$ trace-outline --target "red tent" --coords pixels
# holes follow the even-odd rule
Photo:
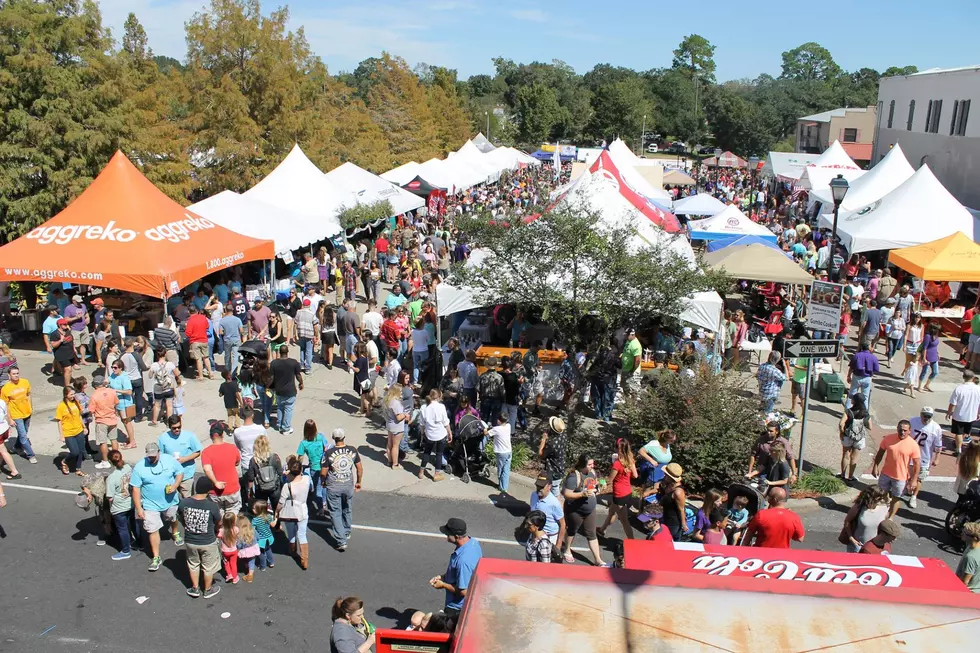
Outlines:
[[[742,168],[747,167],[747,161],[735,155],[729,151],[725,151],[718,157],[709,157],[702,162],[703,165],[711,167],[733,168],[737,167]]]

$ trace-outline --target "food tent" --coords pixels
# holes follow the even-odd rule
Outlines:
[[[496,149],[485,136],[480,132],[470,141],[480,152],[487,153],[494,151]]]
[[[696,180],[684,171],[673,169],[664,171],[662,181],[664,185],[681,186],[692,186],[697,184]]]
[[[315,218],[316,230],[310,234],[309,242],[315,242],[334,236],[342,231],[338,216],[339,210],[352,201],[351,194],[332,183],[309,159],[297,144],[279,165],[262,180],[242,195],[293,213]]]
[[[328,180],[352,194],[354,201],[358,204],[373,204],[380,201],[387,201],[392,205],[393,215],[399,215],[422,207],[426,203],[420,197],[395,185],[388,181],[350,162],[346,162],[337,168],[325,174]]]
[[[676,214],[713,216],[723,211],[727,208],[726,204],[708,193],[701,193],[677,200],[673,203],[673,212]]]
[[[980,597],[968,591],[943,562],[903,555],[883,556],[804,550],[679,544],[672,546],[637,540],[625,541],[625,569],[607,569],[578,565],[552,565],[484,557],[476,568],[454,636],[382,629],[377,632],[378,653],[412,650],[449,651],[460,653],[527,651],[629,651],[635,653],[744,653],[820,651],[838,653],[946,653],[972,650],[980,634]],[[635,561],[641,549],[645,560]]]
[[[660,207],[659,203],[670,203],[670,195],[665,191],[656,188],[648,182],[635,170],[628,165],[624,166],[618,164],[611,153],[607,151],[602,153],[588,170],[593,174],[604,176],[611,180],[630,203],[650,219],[653,223],[671,233],[681,230],[680,224],[674,215]]]
[[[419,195],[426,196],[435,191],[441,191],[453,194],[457,189],[454,176],[445,166],[443,160],[433,158],[419,165],[413,178],[401,186],[405,189]]]
[[[950,281],[973,282],[980,281],[980,246],[962,232],[957,232],[951,235],[932,242],[916,246],[892,250],[889,254],[889,261],[894,264],[921,279],[932,281]]]
[[[725,151],[719,157],[709,157],[704,160],[702,164],[709,167],[738,168],[745,168],[748,164],[746,160],[741,158],[729,151]]]
[[[909,179],[880,199],[858,210],[839,214],[837,233],[848,252],[853,253],[880,250],[890,250],[928,243],[960,231],[968,235],[972,234],[974,220],[969,211],[956,200],[935,176],[925,163]],[[833,214],[823,214],[820,218],[820,227],[831,228],[833,224]]]
[[[914,170],[907,160],[900,146],[896,143],[886,156],[870,170],[851,183],[840,207],[840,211],[845,212],[860,209],[880,199],[899,186],[913,174]],[[833,207],[833,198],[828,183],[826,187],[812,190],[811,198],[820,201],[827,207]]]
[[[703,259],[705,264],[716,270],[723,270],[732,278],[739,279],[776,282],[781,283],[810,285],[814,279],[781,251],[759,244],[752,244],[744,247],[730,247],[706,254]]]
[[[295,213],[249,198],[228,189],[188,207],[189,210],[223,227],[253,238],[274,241],[276,254],[280,254],[305,247],[316,240],[312,235],[318,231],[319,227],[315,218]]]
[[[494,163],[471,142],[467,141],[458,151],[449,153],[447,158],[447,162],[453,164],[457,164],[461,161],[465,162],[468,166],[479,172],[482,176],[480,183],[493,183],[500,179],[501,168]]]
[[[751,235],[776,242],[778,237],[767,228],[751,220],[734,205],[728,205],[720,212],[708,218],[689,222],[690,236],[692,240],[713,240],[738,236]]]
[[[759,244],[782,252],[777,242],[771,239],[761,237],[753,235],[747,236],[739,236],[715,240],[708,242],[706,248],[706,252],[712,252],[729,247],[734,247],[747,246],[753,244]]]
[[[819,157],[807,165],[799,179],[799,187],[808,190],[822,191],[829,194],[829,182],[838,175],[843,175],[849,182],[853,182],[866,173],[848,155],[839,142],[835,140]]]
[[[410,161],[380,175],[380,177],[399,186],[404,186],[418,176],[420,164],[414,161]]]
[[[761,171],[764,176],[772,176],[783,182],[794,183],[798,181],[807,166],[819,158],[819,154],[802,153],[769,152],[767,159]]]
[[[95,285],[162,298],[175,294],[192,282],[212,273],[249,261],[271,259],[275,254],[272,240],[258,240],[227,229],[182,207],[153,185],[121,152],[117,151],[95,180],[63,210],[48,221],[0,249],[0,281],[53,281]]]

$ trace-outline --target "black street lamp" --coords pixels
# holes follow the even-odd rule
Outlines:
[[[751,216],[752,209],[754,205],[756,192],[755,186],[756,176],[759,161],[759,157],[753,156],[748,161],[750,177],[749,213]]]
[[[842,174],[838,174],[829,184],[834,204],[834,212],[833,227],[831,241],[831,257],[833,257],[836,244],[836,240],[839,211],[840,206],[849,188],[849,184]]]

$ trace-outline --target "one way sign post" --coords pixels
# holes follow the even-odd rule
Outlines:
[[[837,339],[814,340],[784,340],[784,358],[836,358],[839,353],[840,343]]]

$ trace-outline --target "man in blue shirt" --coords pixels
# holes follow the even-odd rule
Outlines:
[[[50,354],[53,351],[49,341],[51,334],[58,330],[57,323],[61,316],[58,307],[52,304],[47,307],[48,316],[45,319],[42,325],[42,333],[46,349]]]
[[[447,536],[447,541],[455,545],[455,550],[451,555],[448,568],[444,574],[430,579],[429,583],[432,588],[444,590],[446,594],[444,612],[447,616],[458,617],[462,609],[475,570],[482,556],[482,550],[478,541],[467,535],[467,526],[464,520],[457,518],[450,518],[444,526],[440,527],[440,532]]]
[[[406,303],[407,299],[402,293],[400,285],[396,283],[392,288],[391,292],[386,299],[385,306],[389,309],[393,309],[401,305]]]
[[[195,461],[201,456],[202,446],[196,434],[188,430],[183,430],[181,417],[177,415],[170,415],[167,420],[169,430],[160,435],[157,441],[161,454],[171,456],[181,464],[183,469],[183,480],[180,485],[179,490],[181,497],[185,498],[193,495],[193,483],[195,472]],[[182,540],[174,522],[173,531],[175,543],[179,546]]]
[[[564,538],[566,527],[563,508],[558,498],[551,493],[552,480],[549,474],[538,475],[535,485],[537,489],[531,494],[529,502],[531,511],[540,511],[545,514],[546,521],[543,529],[546,535],[553,545],[559,550]]]
[[[158,444],[150,441],[145,448],[146,455],[135,467],[131,475],[130,482],[137,519],[142,520],[144,529],[148,534],[152,557],[148,570],[152,572],[160,569],[161,561],[159,552],[160,544],[160,532],[165,522],[173,522],[176,517],[179,500],[177,490],[183,478],[182,466],[171,456],[161,456]]]

